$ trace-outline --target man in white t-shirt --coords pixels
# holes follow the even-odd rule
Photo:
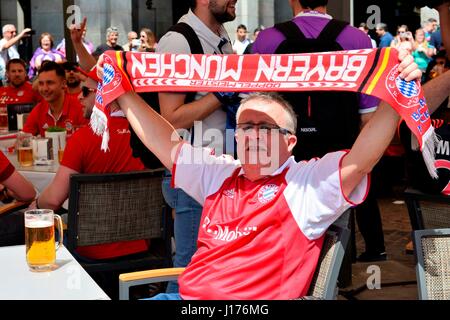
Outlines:
[[[245,25],[241,24],[237,27],[236,36],[236,38],[233,42],[233,51],[235,54],[242,55],[247,47],[251,42],[247,37],[247,28]]]
[[[322,158],[298,163],[292,158],[292,151],[297,142],[296,131],[296,116],[291,106],[280,97],[269,93],[254,94],[243,100],[237,115],[237,128],[236,135],[239,161],[227,155],[213,156],[208,149],[195,147],[177,137],[176,130],[134,92],[127,92],[116,100],[138,136],[173,174],[172,184],[184,190],[203,206],[203,210],[198,238],[198,250],[179,279],[180,293],[162,296],[173,299],[292,299],[306,294],[312,279],[322,245],[325,231],[346,209],[364,200],[368,187],[368,175],[380,158],[396,132],[399,116],[388,104],[382,103],[367,125],[362,130],[351,150],[329,153]],[[399,68],[406,80],[419,79],[422,75],[413,62],[413,58],[402,53],[402,61]]]
[[[32,29],[26,28],[17,36],[17,31],[15,26],[11,24],[6,24],[8,25],[3,26],[2,31],[3,37],[0,41],[0,83],[5,80],[5,71],[7,62],[11,59],[20,58],[16,45],[23,37],[27,37]]]

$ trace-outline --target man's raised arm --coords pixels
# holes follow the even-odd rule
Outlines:
[[[120,107],[124,113],[136,134],[146,147],[156,155],[166,168],[172,170],[173,164],[177,148],[182,141],[178,134],[170,123],[146,104],[146,102],[134,92],[127,92],[121,96],[116,100]]]
[[[386,103],[382,102],[370,121],[365,125],[358,137],[349,153],[345,156],[342,163],[341,174],[342,187],[344,194],[348,198],[354,189],[367,174],[371,172],[373,168],[380,159],[388,146],[391,142],[397,128],[400,117],[394,109]],[[399,53],[399,59],[401,62],[399,69],[401,77],[408,81],[421,78],[421,71],[417,69],[417,65],[413,61],[412,56],[403,51]]]

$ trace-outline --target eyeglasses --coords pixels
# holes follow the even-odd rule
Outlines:
[[[89,96],[89,94],[96,91],[96,89],[94,89],[84,86],[83,85],[81,89],[82,91],[82,96],[85,98]]]
[[[277,126],[279,125],[274,124],[262,123],[258,124],[250,123],[240,123],[242,124],[237,124],[237,130],[241,130],[245,133],[249,133],[254,130],[258,129],[259,130],[273,131],[275,130],[279,131],[282,135],[286,135],[288,134],[292,135],[293,133],[288,129]]]

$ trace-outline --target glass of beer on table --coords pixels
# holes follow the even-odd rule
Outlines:
[[[7,107],[3,105],[2,107],[0,104],[0,132],[3,133],[7,133],[8,131],[8,120]]]
[[[33,165],[33,154],[32,141],[33,137],[32,135],[28,133],[20,132],[17,136],[17,149],[18,161],[20,165],[24,167],[31,166]]]
[[[54,268],[56,260],[56,252],[63,243],[63,229],[61,217],[58,215],[54,214],[53,210],[47,209],[33,209],[24,212],[25,227],[26,261],[31,271],[40,272],[50,271]],[[58,231],[58,242],[55,244],[55,220]]]

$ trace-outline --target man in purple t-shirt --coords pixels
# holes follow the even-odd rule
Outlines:
[[[316,1],[312,0],[308,1],[299,0],[297,1],[290,1],[295,16],[293,20],[296,23],[307,38],[316,38],[332,17],[326,13],[326,8],[327,0]],[[284,35],[273,27],[262,30],[253,44],[252,53],[269,54],[274,53],[279,45],[284,41]],[[362,32],[358,29],[351,26],[347,26],[336,40],[344,50],[350,50],[372,48],[370,39]],[[373,96],[361,95],[360,102],[360,110],[362,125],[366,124],[379,104],[379,99]],[[304,9],[301,4],[303,2],[324,4],[321,6],[315,7],[314,10]]]
[[[359,228],[366,242],[366,251],[358,259],[361,261],[372,261],[385,260],[386,256],[384,244],[384,239],[380,214],[377,202],[373,192],[370,192],[365,202],[357,208],[357,217]],[[332,18],[327,12],[326,7],[328,0],[299,0],[297,1],[289,1],[295,16],[292,21],[297,25],[306,38],[317,38]],[[351,26],[347,25],[335,40],[345,50],[350,50],[372,48],[371,42],[367,35],[360,30]],[[275,53],[278,47],[285,39],[284,35],[274,27],[261,31],[252,48],[252,53],[267,54]],[[379,104],[379,100],[375,97],[362,94],[358,98],[359,104],[359,111],[361,122],[361,127],[365,125],[373,114]],[[338,126],[335,130],[339,130]]]

